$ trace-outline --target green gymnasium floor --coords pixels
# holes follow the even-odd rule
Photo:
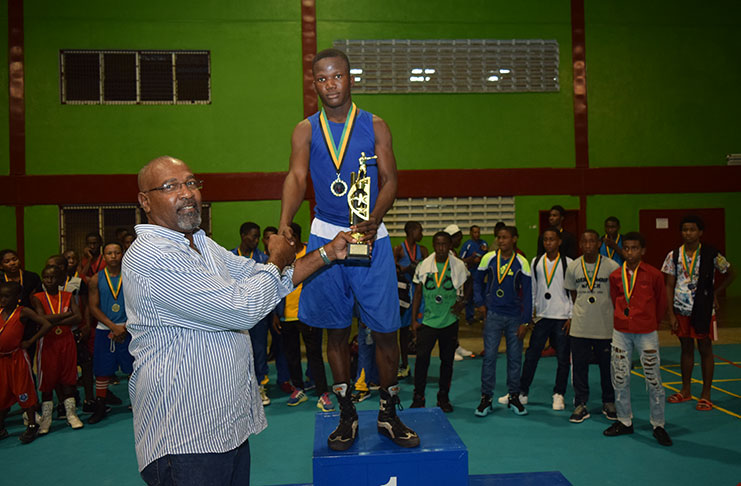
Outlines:
[[[557,412],[550,408],[552,382],[555,372],[555,358],[542,358],[530,395],[529,416],[518,417],[502,406],[497,406],[494,413],[484,418],[474,417],[473,410],[479,399],[480,358],[456,362],[451,400],[457,409],[448,416],[469,451],[469,474],[486,474],[558,470],[576,486],[609,485],[736,485],[741,478],[741,344],[716,345],[717,363],[713,399],[718,408],[710,412],[695,412],[694,402],[666,405],[667,429],[674,441],[674,447],[660,447],[652,437],[648,417],[647,395],[639,367],[634,370],[632,382],[635,434],[608,439],[601,434],[610,423],[600,414],[598,373],[595,365],[590,375],[593,398],[590,404],[593,417],[580,424],[568,423],[569,410]],[[125,403],[99,424],[74,432],[64,422],[55,420],[50,434],[24,447],[17,439],[23,428],[17,407],[6,422],[11,437],[0,442],[1,485],[109,485],[122,486],[143,484],[138,475],[133,444],[132,420]],[[312,482],[313,415],[317,412],[314,398],[295,408],[285,406],[287,396],[273,386],[271,393],[273,403],[266,409],[269,425],[266,431],[251,439],[253,485],[274,485]],[[662,352],[662,370],[668,396],[677,386],[679,347],[663,347]],[[505,373],[504,358],[499,356],[496,395],[504,391]],[[402,400],[405,406],[411,402],[412,383],[403,382]],[[377,393],[360,405],[359,409],[377,408]],[[427,389],[427,402],[434,404],[437,387],[433,382]],[[113,389],[119,396],[126,397],[126,383],[125,379]],[[432,359],[431,381],[437,378],[437,359]],[[352,478],[342,478],[337,484],[352,484]],[[693,392],[699,393],[700,385],[693,385]],[[569,390],[567,403],[574,397]]]

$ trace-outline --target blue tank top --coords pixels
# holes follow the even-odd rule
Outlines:
[[[410,265],[412,260],[411,259],[404,241],[401,243],[402,249],[402,255],[398,262],[400,267],[406,267]],[[418,264],[422,258],[421,249],[418,243],[415,246],[416,249],[415,254],[415,260]],[[410,283],[412,282],[412,277],[405,273],[403,276],[404,279]]]
[[[341,197],[334,196],[330,190],[330,186],[337,176],[334,164],[326,146],[319,119],[320,111],[308,118],[311,124],[312,132],[310,159],[310,170],[316,201],[315,212],[318,219],[333,224],[345,227],[349,226],[349,211],[347,199],[347,193]],[[375,139],[372,114],[358,108],[358,113],[346,153],[341,166],[340,178],[350,187],[351,172],[357,173],[359,166],[358,160],[363,151],[367,157],[375,156]],[[370,209],[373,210],[378,193],[378,172],[376,160],[371,160],[366,163],[367,176],[371,178]],[[336,123],[329,121],[330,129],[336,142],[340,139],[344,127],[344,123]]]
[[[125,310],[125,306],[123,285],[116,300],[113,295],[106,279],[105,270],[98,271],[98,288],[100,299],[99,308],[112,322],[117,324],[126,322],[127,318]],[[112,287],[116,289],[121,278],[121,273],[117,276],[110,277]],[[114,311],[113,309],[116,304],[118,310]]]

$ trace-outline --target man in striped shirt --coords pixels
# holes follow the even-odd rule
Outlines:
[[[153,160],[140,171],[138,200],[150,223],[136,226],[137,238],[125,255],[123,265],[128,330],[132,336],[130,350],[135,359],[129,387],[133,407],[136,454],[141,475],[149,485],[160,484],[160,478],[171,478],[176,485],[208,485],[249,484],[250,458],[248,436],[262,431],[267,425],[254,373],[249,335],[238,331],[251,328],[271,311],[299,283],[332,260],[345,258],[347,241],[355,241],[346,233],[340,233],[332,241],[294,262],[295,252],[284,236],[273,235],[270,240],[270,259],[264,264],[234,255],[211,240],[200,228],[202,183],[182,161],[164,156]]]

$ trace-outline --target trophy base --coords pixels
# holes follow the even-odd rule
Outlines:
[[[366,244],[362,243],[348,243],[348,251],[347,260],[363,261],[367,261],[371,259],[370,252],[370,246]]]

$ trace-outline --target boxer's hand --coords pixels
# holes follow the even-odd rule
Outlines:
[[[290,245],[294,246],[293,239],[294,241],[294,236],[292,228],[288,225],[284,225],[279,228],[278,235],[284,236],[288,241]]]
[[[374,240],[379,226],[379,223],[375,216],[371,215],[368,220],[362,222],[356,225],[351,226],[351,231],[361,233],[364,235],[360,242],[369,242]]]
[[[287,238],[283,234],[279,235],[275,234],[276,235],[271,235],[268,241],[268,247],[270,255],[267,263],[272,263],[276,265],[281,272],[282,272],[284,268],[292,263],[295,259],[295,250]]]

